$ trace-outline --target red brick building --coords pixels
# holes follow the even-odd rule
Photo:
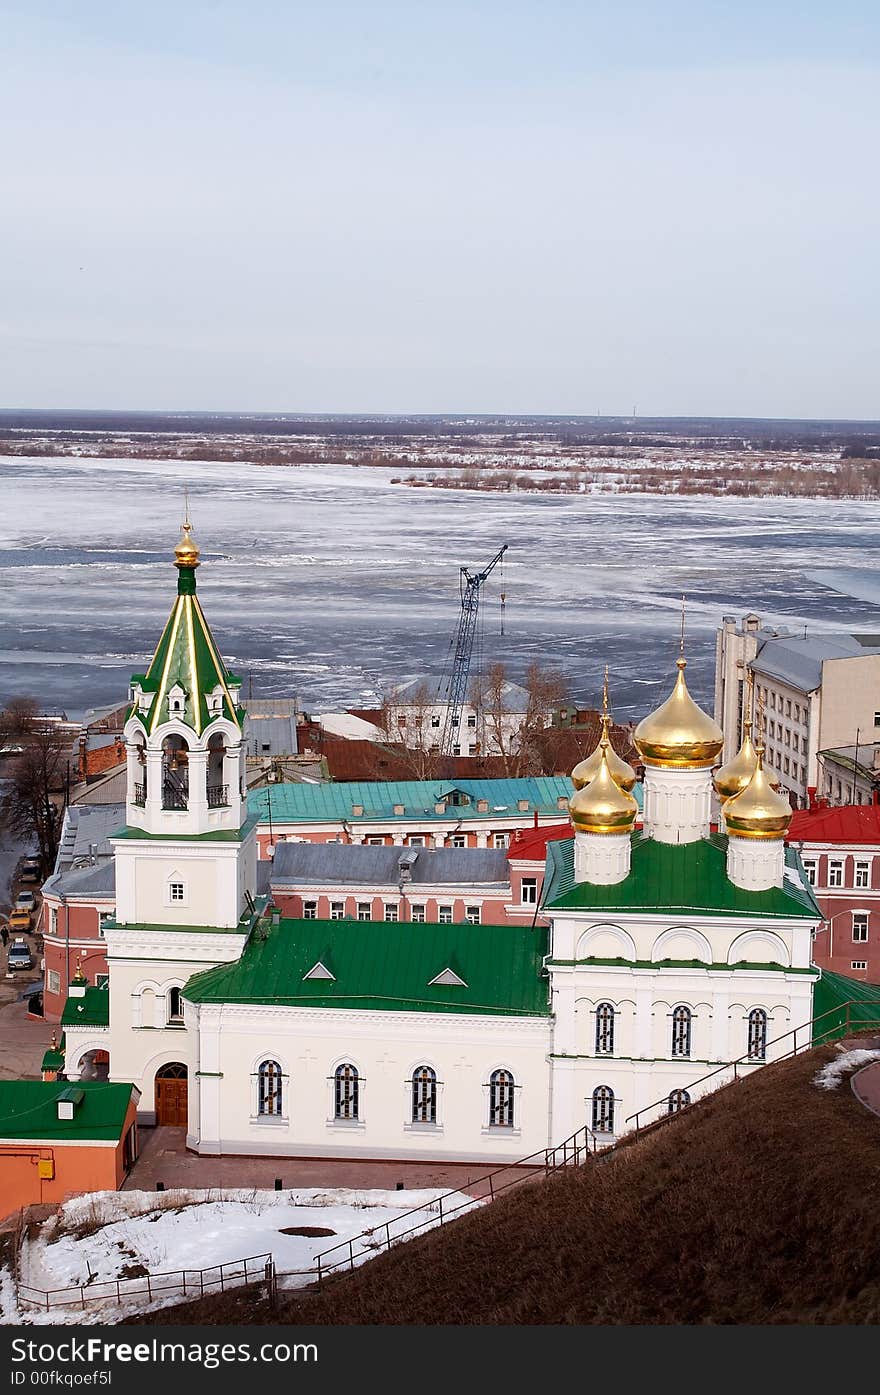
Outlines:
[[[799,851],[808,876],[826,919],[814,938],[813,957],[815,964],[849,977],[880,983],[880,806],[854,805],[834,807],[818,807],[794,812],[788,839]]]

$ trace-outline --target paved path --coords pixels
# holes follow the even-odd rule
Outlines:
[[[28,1017],[25,1002],[16,1001],[18,993],[33,980],[33,975],[17,973],[11,983],[5,979],[0,980],[0,1078],[5,1080],[23,1078],[39,1079],[43,1054],[49,1045],[54,1030],[60,1036],[61,1029],[41,1020]]]
[[[344,1187],[395,1190],[400,1182],[407,1189],[458,1189],[482,1196],[487,1189],[471,1185],[493,1169],[491,1164],[458,1164],[373,1161],[323,1158],[202,1157],[186,1150],[184,1129],[164,1127],[140,1129],[140,1157],[123,1185],[126,1190],[154,1190],[159,1180],[168,1188],[211,1188],[216,1187],[271,1188],[280,1176],[283,1189],[299,1187]],[[500,1181],[506,1181],[514,1176],[512,1168]]]

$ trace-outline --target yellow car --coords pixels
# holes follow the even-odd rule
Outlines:
[[[26,908],[19,908],[13,910],[10,914],[8,921],[8,927],[11,932],[29,932],[31,927],[31,911]]]

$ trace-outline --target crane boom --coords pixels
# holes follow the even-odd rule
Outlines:
[[[458,731],[464,703],[466,699],[481,588],[494,568],[501,560],[509,545],[505,543],[481,571],[473,573],[465,566],[460,567],[460,594],[461,608],[456,636],[452,670],[449,687],[449,696],[440,748],[441,755],[451,755]]]

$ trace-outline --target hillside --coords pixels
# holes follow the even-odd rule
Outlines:
[[[526,1184],[482,1210],[402,1246],[317,1290],[279,1295],[276,1311],[244,1292],[151,1314],[152,1321],[326,1324],[638,1324],[871,1323],[880,1321],[880,1120],[857,1103],[846,1078],[836,1090],[820,1090],[813,1082],[817,1070],[837,1054],[837,1047],[825,1046],[755,1074],[606,1157],[540,1183]],[[877,1036],[858,1039],[860,1045],[876,1044]]]

